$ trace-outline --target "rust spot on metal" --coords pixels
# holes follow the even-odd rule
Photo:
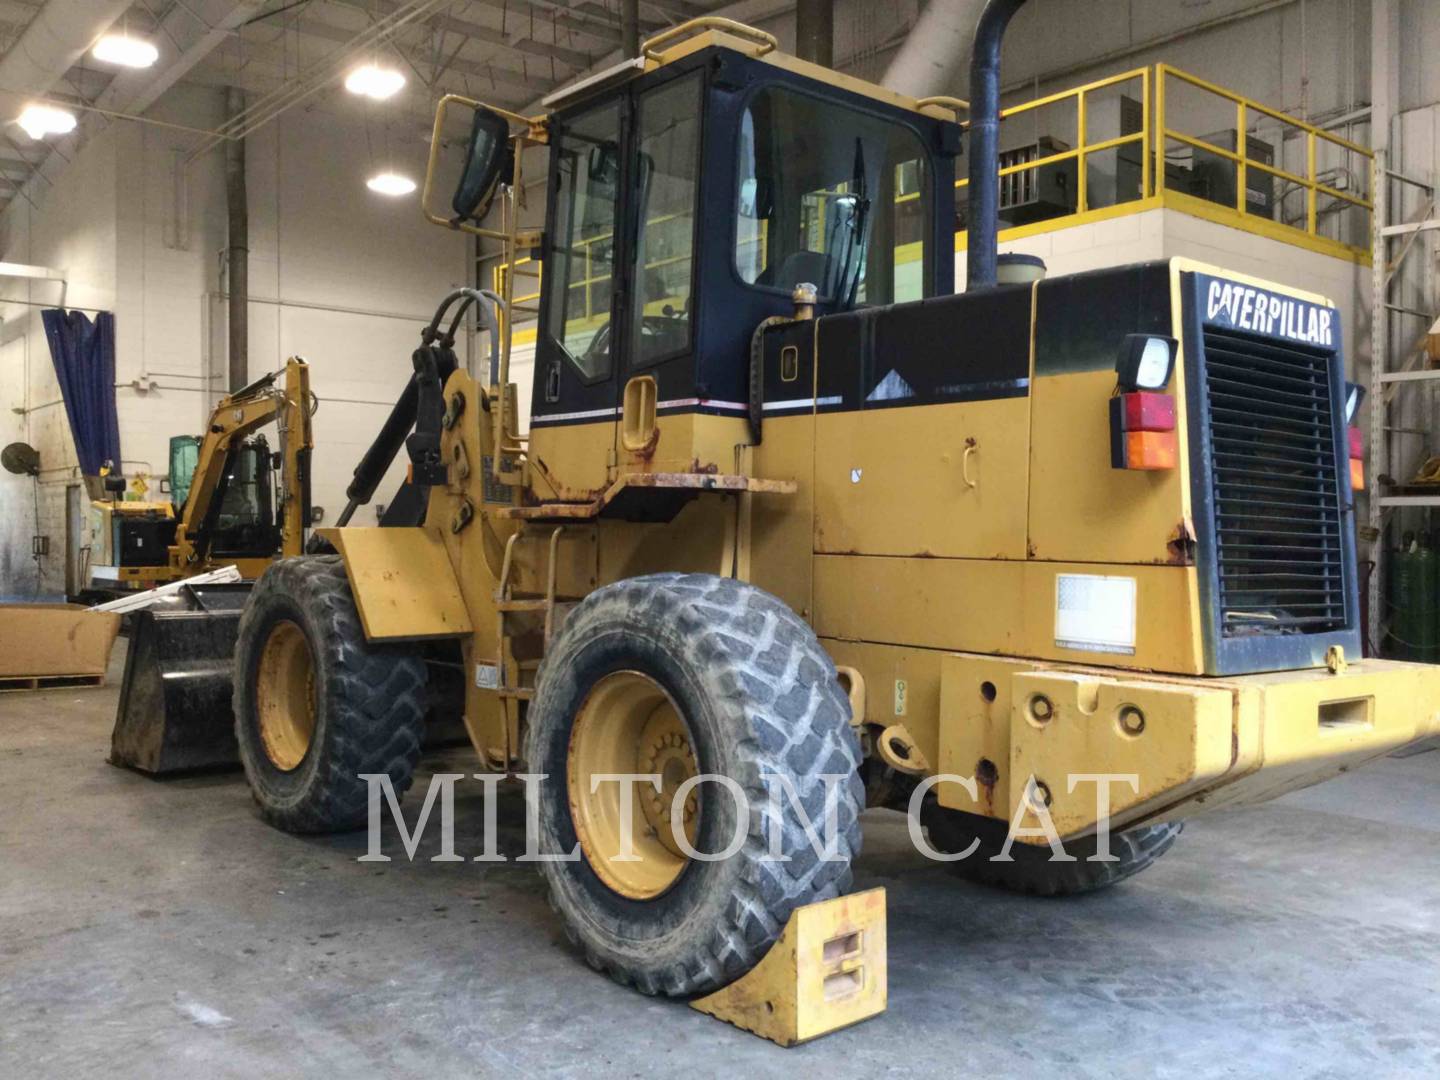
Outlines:
[[[975,778],[980,789],[982,803],[989,810],[993,811],[995,804],[995,791],[999,778],[999,771],[995,764],[987,758],[980,758],[975,768]]]
[[[689,472],[699,474],[718,474],[720,471],[718,463],[702,463],[698,458],[691,461],[690,465]]]
[[[660,429],[658,424],[652,427],[648,441],[641,448],[629,451],[634,458],[647,462],[652,460],[656,451],[660,437]]]
[[[1180,521],[1167,543],[1168,556],[1167,564],[1179,566],[1189,566],[1194,564],[1196,549],[1196,538],[1193,524],[1186,517]]]

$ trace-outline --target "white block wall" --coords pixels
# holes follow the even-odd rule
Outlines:
[[[312,386],[322,401],[315,419],[313,497],[331,522],[340,511],[351,472],[408,377],[420,330],[445,292],[467,282],[469,248],[463,236],[424,223],[415,196],[390,201],[365,189],[364,179],[378,169],[370,148],[388,142],[395,165],[421,179],[426,144],[385,140],[342,100],[292,112],[250,137],[247,148],[250,215],[250,376],[279,368],[288,355],[301,354],[312,364]],[[195,137],[150,125],[116,124],[88,142],[53,187],[35,192],[35,207],[18,197],[0,217],[0,259],[61,268],[69,278],[67,304],[111,310],[116,314],[116,395],[125,471],[164,474],[170,435],[199,432],[217,393],[225,388],[227,330],[222,263],[227,221],[221,151],[200,160],[187,173],[188,214],[177,229],[175,156],[194,144]],[[65,586],[65,488],[78,482],[74,452],[37,308],[2,302],[6,299],[58,300],[58,285],[0,280],[0,441],[27,440],[42,452],[40,531],[52,540],[39,582],[29,552],[35,529],[30,481],[0,473],[0,597],[62,593]],[[166,96],[149,115],[198,127],[212,127],[223,115],[219,91],[183,88]],[[376,493],[376,502],[387,501],[404,473],[402,460]],[[361,511],[356,523],[374,522],[373,511]]]

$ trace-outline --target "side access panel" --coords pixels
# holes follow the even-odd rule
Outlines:
[[[405,528],[350,527],[319,530],[343,557],[367,640],[420,640],[459,637],[473,632],[472,622],[438,528],[427,527]]]
[[[1016,286],[838,315],[820,320],[817,339],[815,545],[816,553],[954,558],[1025,559],[1026,505],[1029,460],[1032,288]]]

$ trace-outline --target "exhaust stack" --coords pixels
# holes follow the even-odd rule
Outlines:
[[[968,214],[967,291],[994,286],[997,280],[998,196],[998,139],[1001,47],[1007,24],[1026,0],[989,0],[977,24],[971,61],[970,142]]]

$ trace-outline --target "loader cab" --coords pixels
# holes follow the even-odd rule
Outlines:
[[[792,315],[796,285],[815,284],[820,314],[953,292],[953,234],[959,125],[898,98],[881,98],[810,64],[710,44],[617,84],[560,103],[549,121],[549,204],[542,251],[543,271],[531,419],[532,437],[545,446],[547,427],[615,421],[623,410],[627,384],[648,375],[659,415],[683,412],[744,417],[752,334],[766,317]]]

